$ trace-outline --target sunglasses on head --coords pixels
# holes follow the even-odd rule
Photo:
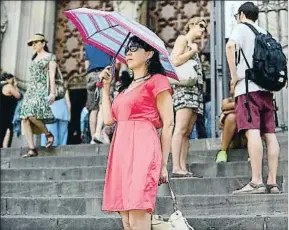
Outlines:
[[[125,49],[125,55],[127,55],[128,51],[133,52],[135,52],[140,48],[144,49],[145,48],[141,45],[137,43],[132,43],[128,45]]]

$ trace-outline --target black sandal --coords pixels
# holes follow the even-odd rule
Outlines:
[[[266,189],[267,189],[267,193],[272,194],[279,194],[280,192],[280,191],[277,184],[267,184]]]
[[[47,135],[46,133],[46,138],[47,140],[46,144],[46,148],[48,148],[52,146],[54,142],[54,135],[50,132],[49,131]],[[51,138],[53,139],[49,141],[48,139]]]
[[[29,149],[27,153],[21,157],[24,158],[34,157],[38,156],[38,153],[36,149]]]

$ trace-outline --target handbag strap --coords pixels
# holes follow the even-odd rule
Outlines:
[[[177,202],[176,197],[171,187],[171,185],[169,181],[168,180],[168,185],[170,192],[171,198],[173,202],[173,208],[175,212],[178,210],[177,206]]]

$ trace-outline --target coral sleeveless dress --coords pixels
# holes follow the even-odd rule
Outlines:
[[[162,158],[161,144],[157,129],[162,127],[162,123],[157,109],[156,98],[159,93],[168,90],[172,93],[171,87],[167,78],[161,74],[156,74],[146,81],[126,93],[122,92],[115,99],[112,106],[112,113],[117,125],[111,145],[108,160],[103,196],[103,211],[114,212],[132,210],[146,210],[151,214],[155,207],[157,188],[161,170]]]

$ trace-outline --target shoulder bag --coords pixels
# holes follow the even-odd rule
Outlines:
[[[55,97],[55,101],[59,100],[65,97],[66,89],[65,85],[64,84],[63,76],[58,65],[56,66],[55,81],[54,91]],[[47,82],[48,94],[49,96],[50,88],[50,84],[49,69],[48,71],[48,77]],[[51,57],[50,62],[52,58],[52,54]]]
[[[179,79],[179,81],[169,78],[170,83],[174,85],[187,86],[193,86],[196,84],[198,77],[197,70],[196,72],[195,68],[197,65],[197,61],[191,58],[190,59],[181,65],[175,67],[176,73]],[[172,59],[172,54],[171,57]]]
[[[152,230],[194,230],[194,228],[189,225],[186,219],[182,214],[180,210],[178,210],[177,205],[177,203],[175,195],[171,188],[170,183],[168,183],[168,185],[173,203],[173,205],[174,213],[170,215],[168,221],[165,221],[163,217],[159,215],[152,215]]]

